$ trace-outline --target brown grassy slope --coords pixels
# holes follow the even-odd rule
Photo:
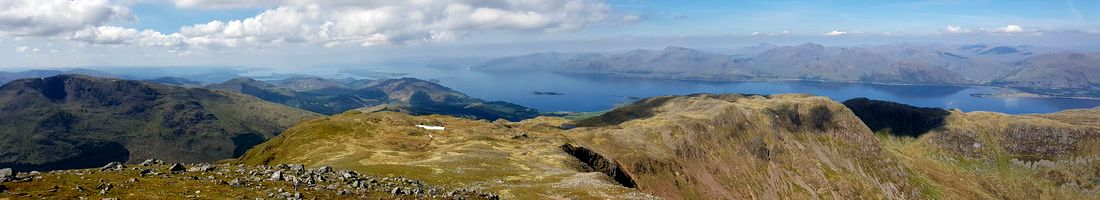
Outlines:
[[[303,163],[310,166],[327,165],[383,176],[391,175],[418,179],[430,184],[452,187],[470,188],[495,193],[506,199],[632,199],[653,197],[616,184],[603,174],[580,170],[582,165],[559,148],[568,140],[559,127],[565,120],[558,118],[538,118],[515,123],[479,121],[440,115],[416,116],[390,112],[367,113],[351,112],[301,123],[269,141],[252,149],[241,158],[242,162],[249,164]],[[414,125],[434,125],[447,127],[446,131],[427,131]]]
[[[948,199],[1099,199],[1097,185],[1100,175],[1100,148],[1097,139],[1100,135],[1100,130],[1094,127],[1080,126],[1035,116],[1016,116],[986,112],[964,113],[953,110],[946,120],[946,125],[918,138],[906,138],[884,137],[886,146],[917,174],[927,177],[929,184],[934,185],[938,196]],[[1077,118],[1073,120],[1079,122],[1100,120],[1094,116],[1089,118]],[[1065,118],[1061,113],[1045,115],[1052,118]]]
[[[879,133],[885,147],[903,161],[915,176],[922,177],[928,185],[929,196],[950,199],[1098,199],[1096,187],[1100,166],[1097,161],[1098,149],[1095,142],[1100,133],[1094,124],[1100,121],[1100,115],[1095,115],[1099,110],[1071,110],[1058,113],[1016,116],[987,112],[965,112],[932,108],[918,108],[892,102],[861,99],[844,101],[863,121]]]
[[[1086,125],[1100,120],[1082,110],[1047,115],[1016,116],[984,112],[963,113],[952,110],[944,119],[943,126],[914,138],[872,133],[847,107],[827,98],[803,95],[693,95],[648,98],[595,117],[576,122],[581,128],[566,130],[559,128],[569,120],[545,117],[519,122],[486,122],[443,116],[412,116],[395,113],[349,113],[302,123],[246,154],[241,161],[250,164],[305,163],[312,166],[331,165],[381,175],[405,176],[448,187],[467,187],[499,194],[506,199],[604,199],[649,198],[641,192],[669,199],[814,199],[1097,199],[1096,185],[1099,176],[1097,128]],[[417,124],[446,126],[448,130],[437,132],[414,128]],[[615,183],[623,176],[634,189]],[[615,181],[604,173],[616,175]]]
[[[573,131],[577,142],[614,157],[637,182],[641,190],[669,199],[715,199],[790,198],[795,199],[832,198],[853,199],[857,198],[890,199],[920,198],[921,188],[900,164],[882,149],[872,133],[844,106],[826,98],[801,95],[749,96],[733,95],[695,95],[686,97],[656,97],[625,108],[650,109],[645,111],[617,110],[588,121],[622,121],[623,116],[644,116],[620,124],[588,128]]]

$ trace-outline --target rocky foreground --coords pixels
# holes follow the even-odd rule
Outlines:
[[[253,166],[226,164],[185,164],[165,163],[158,160],[149,160],[136,165],[127,165],[119,163],[111,163],[97,169],[64,170],[45,172],[13,173],[8,169],[0,169],[0,199],[12,198],[51,199],[128,199],[132,198],[149,199],[418,199],[499,199],[498,195],[463,189],[448,189],[427,185],[419,181],[405,178],[377,177],[358,174],[354,171],[336,169],[326,166],[307,168],[300,164],[282,164],[275,166]]]

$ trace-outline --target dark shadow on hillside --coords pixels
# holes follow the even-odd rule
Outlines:
[[[11,168],[16,171],[20,172],[37,171],[63,170],[70,169],[79,169],[100,167],[111,162],[126,162],[129,158],[130,151],[121,144],[116,142],[98,142],[82,144],[76,147],[78,154],[64,159],[46,163],[38,164],[16,163],[0,163],[0,168]]]
[[[577,127],[593,127],[613,125],[619,124],[630,120],[646,118],[650,117],[654,115],[654,109],[661,106],[666,102],[674,98],[672,97],[656,97],[652,98],[647,98],[631,104],[617,108],[598,116],[581,120],[577,122]]]
[[[581,146],[574,146],[571,144],[563,144],[560,148],[568,154],[576,158],[586,165],[584,171],[591,171],[604,173],[623,186],[631,188],[636,188],[636,183],[630,176],[623,171],[618,163],[603,156],[596,152]]]
[[[946,110],[937,108],[924,108],[886,101],[872,100],[865,98],[855,98],[842,103],[854,112],[871,130],[876,132],[883,131],[887,131],[894,135],[901,136],[918,137],[934,129],[939,128],[945,125],[945,118],[951,113]]]

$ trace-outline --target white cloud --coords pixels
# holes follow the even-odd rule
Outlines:
[[[997,28],[992,30],[992,32],[1009,33],[1021,33],[1026,31],[1020,26],[1018,25],[1008,25],[1006,26]]]
[[[577,30],[586,26],[603,22],[610,17],[610,6],[599,0],[559,0],[525,1],[517,0],[490,2],[479,0],[355,1],[343,0],[290,0],[275,8],[269,9],[255,16],[240,20],[216,21],[182,27],[179,35],[187,45],[211,47],[259,47],[278,46],[288,43],[312,43],[333,46],[351,44],[366,46],[400,44],[429,43],[455,40],[473,33],[489,31],[520,31],[549,32]],[[236,6],[219,4],[231,1],[209,0],[175,0],[177,6],[213,5],[218,6]],[[258,1],[239,1],[239,6],[259,6]],[[620,18],[625,21],[639,21],[639,16],[627,15]]]
[[[102,25],[114,20],[128,20],[134,18],[127,7],[111,3],[106,0],[2,0],[0,4],[0,35],[17,36],[50,36],[69,33],[89,27]]]
[[[754,36],[778,36],[789,35],[790,33],[790,31],[784,30],[785,31],[777,32],[753,32],[749,35]]]
[[[216,9],[231,8],[263,7],[271,6],[275,6],[283,2],[282,0],[172,0],[173,4],[177,7],[188,8]]]
[[[1011,24],[1002,27],[990,28],[982,28],[972,29],[964,28],[960,26],[948,26],[944,29],[940,31],[940,34],[982,34],[994,36],[1039,36],[1043,34],[1040,30],[1031,28],[1026,28],[1020,25]]]
[[[834,30],[826,33],[824,33],[824,35],[829,36],[837,36],[851,34],[850,32],[838,30]]]
[[[963,28],[959,26],[947,26],[944,32],[949,33],[956,33],[954,34],[963,33],[970,33],[973,31],[970,29]]]
[[[19,46],[21,47],[16,47],[15,50],[17,53],[21,53],[25,52],[30,48],[25,46]]]
[[[517,0],[495,1],[473,0],[410,0],[406,1],[362,0],[171,0],[178,7],[203,9],[249,7],[272,7],[252,17],[237,20],[217,21],[181,27],[178,33],[166,33],[107,25],[110,21],[134,19],[128,8],[119,5],[129,5],[142,0],[125,1],[121,4],[100,0],[18,0],[11,2],[0,0],[0,35],[27,36],[40,36],[65,39],[83,44],[100,45],[130,45],[162,47],[189,53],[186,48],[275,47],[293,43],[315,44],[327,46],[354,45],[368,46],[431,43],[453,41],[477,33],[498,31],[530,33],[572,31],[596,24],[639,21],[642,17],[635,15],[612,15],[610,6],[602,0]]]
[[[1003,27],[999,27],[991,29],[980,29],[992,35],[999,36],[1040,36],[1044,33],[1037,29],[1031,28],[1026,28],[1022,26],[1018,25],[1011,24]]]
[[[636,22],[641,20],[641,17],[637,15],[626,15],[621,19],[625,22]]]

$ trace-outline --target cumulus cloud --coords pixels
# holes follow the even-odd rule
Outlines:
[[[93,44],[113,45],[124,44],[132,44],[144,46],[164,47],[173,48],[179,48],[185,45],[185,39],[181,34],[177,33],[168,35],[152,30],[146,30],[140,31],[135,29],[109,26],[101,26],[87,28],[76,32],[69,38],[70,40]]]
[[[972,29],[964,28],[960,26],[948,26],[944,29],[939,32],[942,34],[982,34],[996,36],[1038,36],[1044,34],[1038,29],[1030,28],[1026,28],[1020,25],[1011,24],[1002,27],[988,28],[982,28]]]
[[[276,46],[286,43],[318,43],[330,46],[348,44],[367,46],[394,44],[427,43],[453,40],[475,32],[488,31],[526,31],[547,32],[576,30],[592,24],[599,23],[610,17],[610,8],[605,2],[585,0],[506,1],[492,2],[473,0],[366,1],[324,0],[315,1],[292,0],[276,8],[270,9],[250,18],[228,21],[212,21],[208,23],[182,27],[180,33],[189,44],[218,47],[257,46]],[[631,20],[630,16],[624,16],[622,20]]]
[[[115,20],[131,20],[133,16],[128,8],[120,5],[111,3],[106,0],[2,0],[0,4],[0,35],[15,36],[50,36],[69,33],[89,27],[99,26]]]
[[[971,29],[961,28],[963,27],[957,26],[947,26],[945,30],[943,31],[946,33],[971,33],[972,31]]]
[[[838,36],[856,34],[862,34],[865,32],[859,31],[850,31],[836,30],[832,30],[834,31],[827,32],[822,35],[831,36]]]
[[[783,30],[785,31],[775,32],[753,32],[749,35],[754,36],[776,36],[789,35],[790,33],[790,31],[789,31]]]
[[[1000,27],[996,28],[992,30],[992,32],[1009,33],[1021,33],[1026,31],[1020,26],[1018,25],[1006,25],[1008,26]]]
[[[228,8],[242,8],[251,7],[274,6],[284,1],[278,0],[172,0],[173,4],[177,7],[188,8],[219,9]]]
[[[127,8],[102,0],[16,0],[0,2],[0,34],[18,36],[46,36],[95,45],[133,45],[163,47],[183,51],[188,48],[273,47],[291,43],[314,44],[328,46],[351,45],[371,46],[431,43],[451,41],[481,32],[502,31],[525,32],[549,32],[572,31],[596,24],[639,21],[642,17],[635,15],[612,15],[610,6],[602,0],[517,0],[495,1],[473,0],[416,0],[404,1],[368,0],[171,0],[177,7],[200,8],[223,8],[272,6],[257,15],[243,19],[223,21],[219,20],[181,27],[179,32],[167,33],[106,25],[111,21],[135,18]]]

